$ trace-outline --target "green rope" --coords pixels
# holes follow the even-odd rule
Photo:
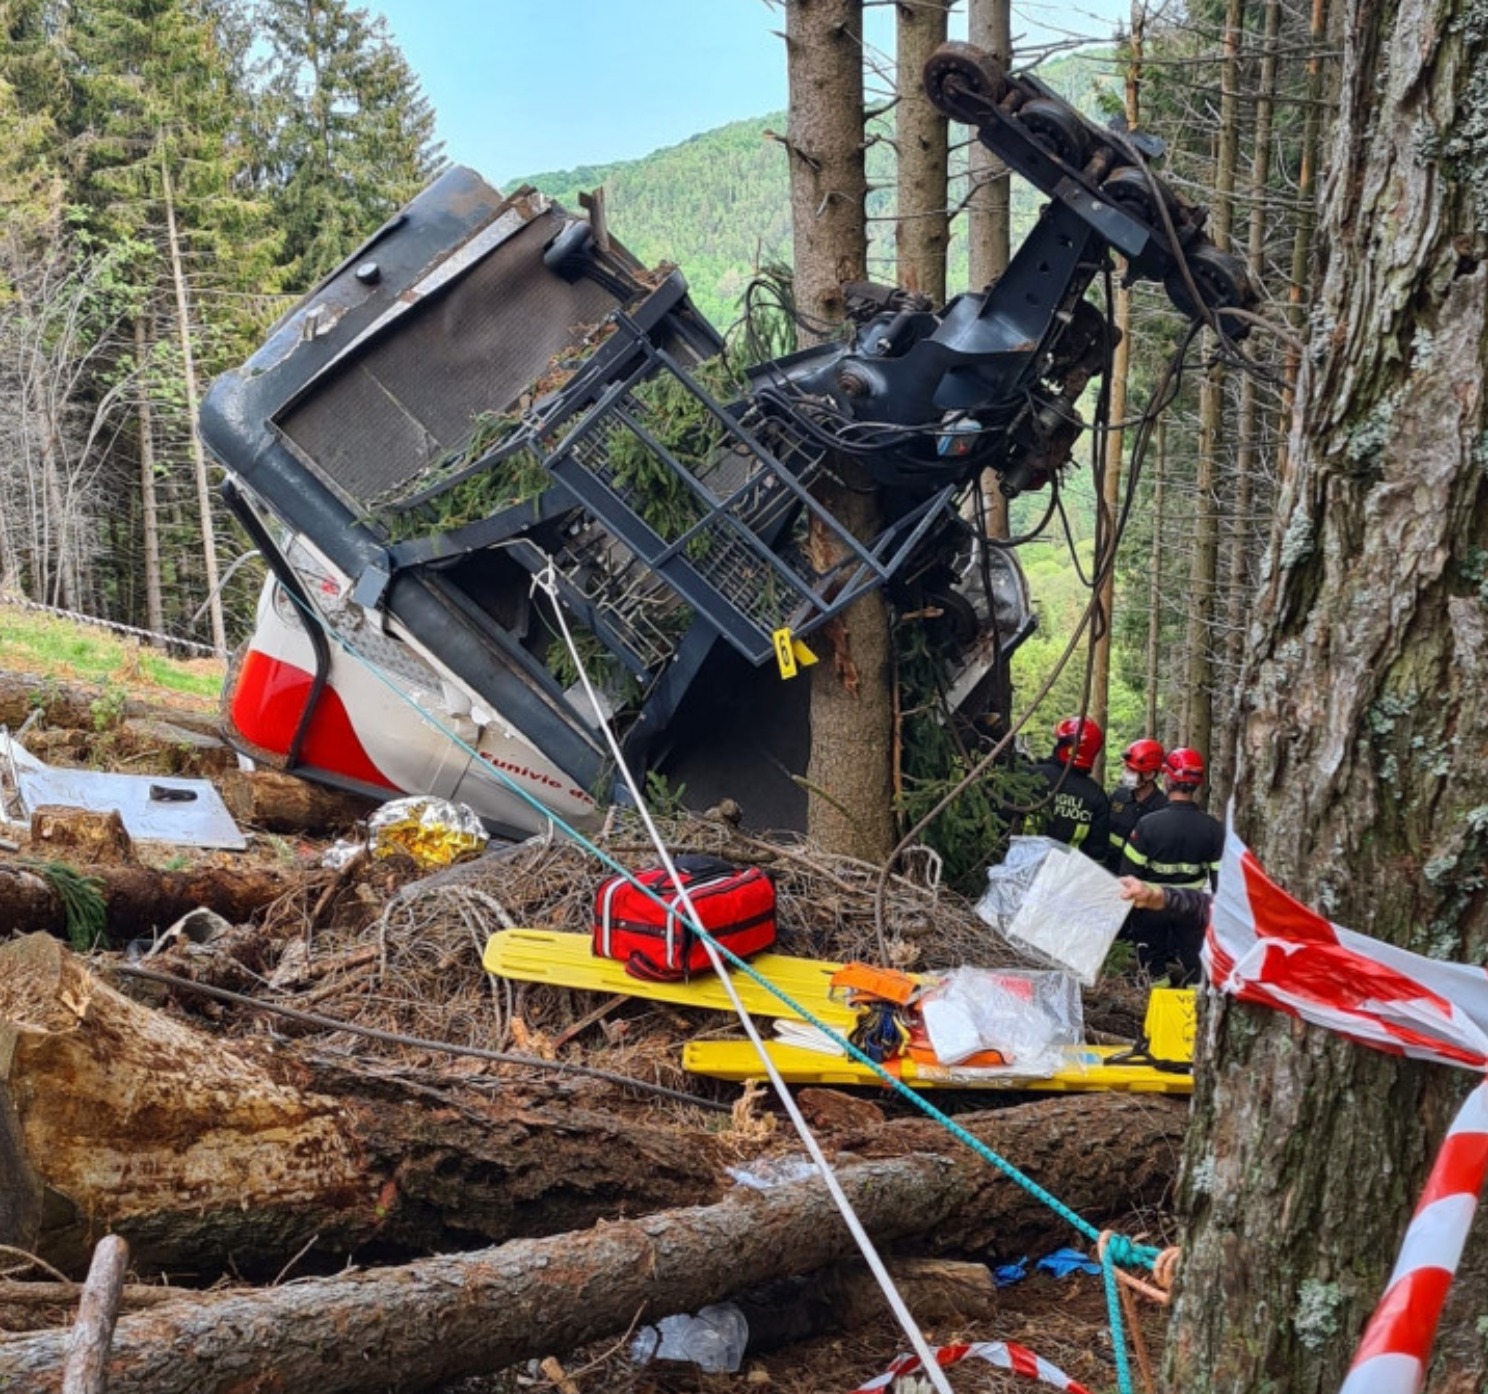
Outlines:
[[[869,1068],[889,1087],[1065,1221],[1092,1244],[1097,1243],[1101,1232],[1052,1194],[868,1056],[719,941],[689,915],[680,916],[699,937],[712,946],[732,966],[779,999],[833,1041],[846,1055]],[[1108,1242],[1102,1263],[1120,1394],[1134,1394],[1125,1346],[1124,1327],[1116,1288],[1115,1265],[1151,1268],[1160,1251],[1114,1234]],[[641,884],[630,871],[490,762],[482,761],[483,772],[489,773],[568,837],[670,914],[679,914],[657,892]],[[310,615],[346,653],[358,662],[431,725],[472,757],[480,759],[479,752],[407,696],[348,640],[331,628],[317,610]]]

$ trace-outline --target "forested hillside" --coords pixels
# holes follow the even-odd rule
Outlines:
[[[790,260],[790,217],[785,146],[774,136],[785,131],[784,111],[712,130],[638,160],[529,175],[510,184],[530,183],[569,207],[578,208],[578,192],[603,186],[611,228],[643,261],[672,261],[685,271],[699,306],[722,328],[732,323],[740,312],[739,298],[757,267]],[[1108,51],[1095,50],[1055,60],[1037,69],[1041,79],[1092,113],[1106,102],[1116,73]],[[873,274],[893,279],[894,158],[888,139],[868,149]],[[956,222],[950,256],[950,284],[958,289],[966,286],[967,256],[964,225]],[[1014,234],[1028,227],[1039,203],[1027,186],[1014,181]],[[965,197],[965,146],[953,151],[953,206]]]

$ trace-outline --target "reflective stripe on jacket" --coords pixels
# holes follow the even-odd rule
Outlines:
[[[1216,881],[1225,842],[1222,823],[1191,802],[1180,801],[1142,818],[1128,838],[1122,861],[1122,872],[1159,885],[1209,889]]]

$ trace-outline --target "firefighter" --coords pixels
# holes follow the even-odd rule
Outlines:
[[[1050,801],[1043,810],[1043,834],[1079,850],[1102,865],[1109,855],[1109,803],[1105,792],[1089,773],[1103,745],[1103,734],[1097,724],[1087,717],[1071,717],[1060,722],[1055,729],[1055,743],[1051,756],[1034,766],[1051,791]]]
[[[1120,871],[1153,885],[1213,890],[1225,844],[1223,825],[1196,804],[1195,795],[1206,774],[1203,756],[1197,751],[1183,746],[1168,753],[1163,763],[1168,807],[1143,817],[1128,836]],[[1191,919],[1166,908],[1159,910],[1133,910],[1124,935],[1136,944],[1140,966],[1155,978],[1177,963],[1176,985],[1187,985],[1199,980],[1202,928],[1195,928]]]
[[[1167,806],[1167,799],[1156,782],[1162,770],[1165,753],[1161,744],[1154,739],[1141,739],[1129,745],[1123,755],[1123,769],[1118,786],[1109,794],[1110,814],[1110,850],[1106,865],[1113,874],[1119,874],[1127,840],[1140,819]]]

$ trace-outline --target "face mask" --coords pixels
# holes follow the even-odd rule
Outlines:
[[[1140,785],[1141,777],[1139,773],[1130,769],[1123,769],[1120,778],[1120,787],[1127,789],[1134,789]]]

